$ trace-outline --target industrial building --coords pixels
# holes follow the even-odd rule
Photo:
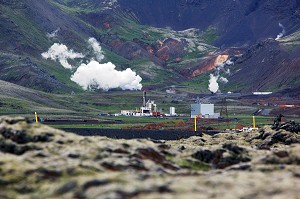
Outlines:
[[[175,111],[175,107],[170,107],[170,116],[176,116],[177,115]]]
[[[159,117],[157,116],[162,116],[164,115],[159,112],[157,112],[157,106],[154,101],[150,100],[149,99],[146,103],[146,93],[144,90],[143,95],[143,104],[139,109],[133,110],[121,110],[121,114],[119,115],[130,116],[145,117],[150,116]],[[170,114],[165,114],[165,116],[175,116],[177,115],[175,111],[175,107],[170,107]]]
[[[195,104],[191,104],[191,118],[197,117],[204,118],[216,118],[220,117],[220,113],[215,113],[214,110],[214,104],[206,104],[199,103]]]

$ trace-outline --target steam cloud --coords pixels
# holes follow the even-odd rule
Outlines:
[[[228,67],[226,70],[225,66],[235,65],[233,64],[235,63],[231,60],[229,59],[224,62],[218,65],[215,69],[215,70],[214,74],[210,74],[210,76],[208,88],[212,93],[216,93],[219,89],[219,86],[218,81],[225,84],[228,83],[228,79],[224,77],[220,76],[220,72],[224,72],[226,74],[230,74],[230,70]]]
[[[54,31],[50,33],[47,33],[46,36],[50,39],[56,37],[58,33],[60,30],[60,28],[59,28]]]
[[[210,74],[209,87],[208,87],[211,92],[216,93],[218,91],[219,87],[218,83],[217,81],[219,77],[218,75],[216,76],[215,76],[212,74]]]
[[[104,59],[104,56],[100,45],[95,38],[90,38],[88,41],[88,42],[90,46],[93,50],[94,52],[95,57],[96,55],[96,60],[100,62]]]
[[[120,88],[124,90],[128,89],[131,90],[139,90],[143,87],[139,82],[143,79],[129,68],[123,71],[119,71],[115,70],[115,65],[110,62],[104,64],[100,64],[100,63],[96,61],[92,61],[87,64],[81,64],[77,69],[77,70],[71,78],[71,80],[75,82],[81,86],[86,90],[90,88],[91,86],[95,86],[96,88],[100,89],[108,90],[112,88]]]
[[[70,79],[80,85],[84,90],[97,88],[98,89],[108,90],[114,88],[120,88],[124,90],[141,90],[142,86],[141,82],[142,78],[129,68],[123,71],[118,71],[115,69],[116,67],[113,63],[109,62],[104,64],[100,63],[104,58],[104,54],[103,53],[100,45],[95,38],[90,38],[88,41],[89,47],[91,47],[94,53],[96,59],[95,61],[93,57],[87,64],[82,64],[77,68],[75,73],[71,77]],[[59,62],[64,68],[70,69],[74,68],[68,63],[68,59],[82,58],[86,57],[83,54],[74,52],[73,50],[69,50],[66,45],[54,43],[47,52],[42,53],[42,57],[46,59],[51,59]]]
[[[280,23],[279,22],[279,28],[280,26],[282,28],[282,32],[278,34],[275,40],[277,40],[283,37],[286,33],[285,27]]]
[[[54,43],[49,49],[47,52],[42,53],[42,57],[45,59],[50,59],[55,61],[59,61],[59,62],[63,67],[68,69],[72,69],[72,66],[68,63],[68,59],[84,58],[84,56],[83,54],[74,52],[72,49],[70,51],[67,46],[62,44]]]
[[[219,80],[224,83],[228,83],[228,79],[224,77],[220,77]]]

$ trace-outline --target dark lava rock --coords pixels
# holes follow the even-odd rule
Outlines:
[[[80,154],[77,154],[72,153],[68,154],[68,157],[75,159],[79,158],[80,156]]]
[[[161,163],[161,162],[165,161],[165,157],[163,156],[159,153],[153,149],[151,148],[140,148],[136,150],[137,153],[136,154],[139,158],[144,159],[149,159],[157,163]]]
[[[283,150],[274,152],[274,154],[280,158],[284,158],[289,156],[288,152],[286,151],[281,151]]]
[[[53,134],[49,133],[38,135],[34,135],[34,136],[27,134],[25,130],[17,131],[19,130],[14,130],[7,128],[3,128],[0,132],[5,139],[9,139],[19,144],[25,144],[31,142],[47,142],[51,141],[51,136],[52,138]]]
[[[206,163],[211,163],[212,167],[222,169],[227,167],[233,165],[237,164],[241,162],[249,162],[251,159],[248,157],[245,149],[230,144],[226,144],[222,147],[228,148],[229,149],[228,154],[230,155],[223,156],[226,151],[225,149],[218,149],[214,151],[206,150],[202,150],[195,152],[197,153],[192,154],[192,157],[196,159]]]
[[[179,147],[179,150],[183,151],[184,149],[185,151],[186,147],[182,145],[182,146]]]
[[[117,164],[112,162],[108,162],[106,161],[101,163],[101,167],[102,166],[106,169],[113,171],[120,171],[129,170],[144,171],[148,171],[148,169],[144,166],[143,162],[137,159],[132,159],[128,162],[119,163]]]
[[[82,186],[83,190],[86,190],[92,187],[95,187],[105,185],[109,183],[109,181],[107,180],[101,180],[95,179],[87,182]]]
[[[59,178],[62,177],[63,173],[63,171],[61,170],[56,170],[45,168],[39,168],[35,170],[29,170],[25,172],[26,177],[28,175],[38,174],[37,175],[37,181],[46,180],[54,181]]]
[[[61,195],[69,192],[72,191],[78,186],[76,181],[72,181],[68,182],[63,185],[56,191],[56,195]]]
[[[295,144],[296,143],[300,143],[300,136],[296,133],[292,133],[287,131],[282,130],[278,131],[268,132],[263,132],[259,135],[251,139],[262,139],[262,142],[257,145],[259,149],[263,149],[267,147],[273,146],[274,144],[279,143],[287,145]]]
[[[20,146],[12,142],[6,141],[0,139],[0,151],[5,153],[9,153],[17,155],[21,155],[28,151],[29,150],[33,149],[34,147],[29,146],[25,145],[26,146]]]
[[[206,163],[210,163],[214,165],[219,163],[222,157],[223,157],[223,153],[224,153],[227,151],[223,149],[218,149],[214,151],[206,150],[202,150],[195,152],[197,153],[192,154],[192,157]]]
[[[210,163],[211,163],[214,158],[214,153],[209,150],[203,150],[199,151],[195,152],[197,153],[192,154],[192,157],[199,160],[203,162]]]
[[[27,118],[7,118],[3,117],[5,118],[0,118],[0,123],[3,123],[4,122],[11,125],[14,124],[16,124],[20,122],[33,123],[32,121]]]
[[[243,148],[236,145],[234,145],[230,143],[225,143],[222,147],[225,149],[227,149],[232,152],[236,154],[240,154],[245,152],[247,151]]]

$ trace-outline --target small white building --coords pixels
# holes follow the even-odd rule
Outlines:
[[[214,113],[214,104],[204,104],[198,103],[200,104],[191,104],[191,118],[197,117],[208,118],[216,118],[220,117],[220,114],[218,113]]]
[[[175,111],[175,107],[170,107],[170,116],[176,116],[177,115]]]

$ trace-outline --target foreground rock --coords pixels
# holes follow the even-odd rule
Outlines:
[[[298,133],[293,133],[282,130],[274,131],[268,127],[258,131],[236,134],[226,133],[212,136],[192,137],[175,141],[133,140],[116,140],[103,137],[83,137],[61,131],[39,124],[32,124],[24,118],[0,118],[0,198],[298,198],[300,193],[300,141]]]

